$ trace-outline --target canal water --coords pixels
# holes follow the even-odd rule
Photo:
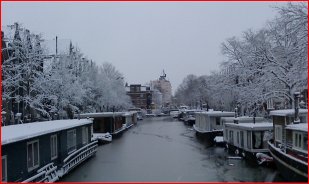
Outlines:
[[[264,167],[258,167],[250,165],[244,160],[232,159],[228,159],[228,154],[224,148],[220,147],[208,147],[196,138],[194,130],[190,127],[186,126],[182,121],[175,120],[170,117],[154,117],[138,121],[137,125],[125,132],[121,137],[114,139],[112,143],[99,146],[96,155],[73,170],[60,181],[66,182],[104,182],[113,181],[117,182],[130,181],[152,181],[167,182],[172,181],[176,182],[181,181],[186,181],[190,182],[199,181],[203,182],[246,181],[258,182],[269,181],[281,181],[275,170]]]

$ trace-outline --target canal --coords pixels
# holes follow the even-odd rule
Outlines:
[[[63,178],[61,181],[66,182],[95,182],[114,181],[118,182],[127,181],[176,181],[206,181],[204,182],[217,181],[221,182],[228,181],[281,181],[275,170],[264,167],[257,167],[249,165],[245,160],[232,159],[228,159],[228,155],[225,149],[221,147],[206,147],[203,143],[196,139],[195,133],[193,129],[183,124],[183,122],[175,120],[169,117],[156,117],[154,118],[147,118],[141,121],[138,121],[137,125],[125,132],[121,137],[114,139],[112,143],[100,146],[95,156],[76,168]]]

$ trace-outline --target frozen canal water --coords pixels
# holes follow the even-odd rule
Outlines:
[[[81,182],[120,181],[221,181],[272,181],[277,178],[274,170],[263,167],[254,167],[248,164],[243,160],[231,160],[227,159],[227,154],[223,147],[212,147],[208,148],[196,139],[194,130],[183,123],[168,117],[145,118],[126,132],[119,139],[114,139],[112,143],[105,145],[99,146],[95,157],[90,159],[75,169],[61,180],[67,182]]]

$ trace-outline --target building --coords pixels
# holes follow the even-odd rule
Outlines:
[[[136,108],[147,109],[151,109],[152,99],[152,92],[148,86],[143,86],[140,84],[132,84],[130,85],[126,84],[126,92],[128,96],[130,96],[132,103]]]
[[[166,78],[166,75],[163,69],[163,75],[160,76],[158,80],[155,80],[150,82],[152,91],[153,90],[155,89],[159,90],[162,95],[162,105],[165,106],[165,107],[170,105],[172,101],[172,87],[170,81],[169,82]]]

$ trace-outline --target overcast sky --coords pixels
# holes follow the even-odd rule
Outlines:
[[[174,92],[187,74],[203,75],[208,74],[212,71],[218,71],[220,63],[225,59],[220,53],[220,44],[230,37],[241,35],[243,31],[250,29],[257,30],[266,25],[267,21],[275,18],[276,12],[272,7],[282,5],[286,3],[250,2],[172,2],[142,2],[113,2],[85,2],[81,3],[71,2],[64,3],[60,2],[47,3],[29,2],[25,3],[17,2],[2,2],[2,25],[8,25],[18,22],[33,33],[42,33],[44,39],[54,39],[57,35],[59,39],[71,39],[89,59],[93,60],[97,63],[110,62],[122,73],[129,84],[144,84],[159,77],[164,68]]]

